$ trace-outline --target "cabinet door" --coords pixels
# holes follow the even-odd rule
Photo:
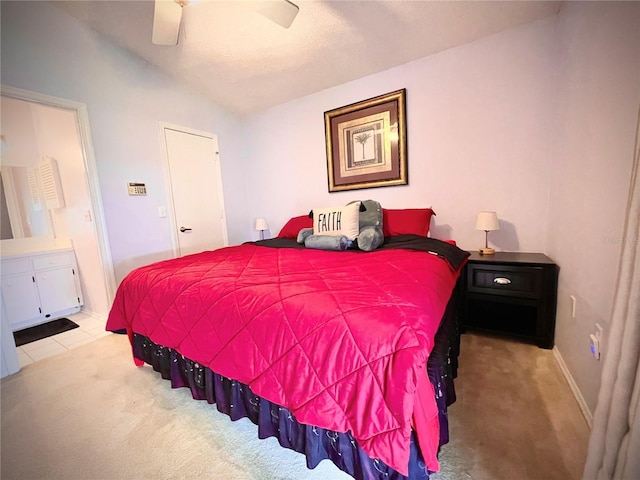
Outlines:
[[[50,315],[54,313],[78,306],[79,302],[75,282],[73,269],[69,267],[46,271],[37,273],[36,277],[43,315]]]
[[[41,316],[40,307],[40,302],[34,278],[31,274],[24,274],[2,278],[2,298],[6,314],[12,326],[23,321]]]

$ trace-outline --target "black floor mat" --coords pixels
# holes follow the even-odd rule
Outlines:
[[[42,324],[17,331],[13,333],[16,345],[19,346],[32,342],[79,327],[79,325],[66,318],[61,318]]]

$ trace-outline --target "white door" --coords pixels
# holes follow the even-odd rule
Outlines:
[[[175,255],[181,256],[219,248],[227,245],[227,237],[217,139],[216,135],[199,132],[189,129],[163,125],[162,129],[166,150],[168,181],[174,236]]]

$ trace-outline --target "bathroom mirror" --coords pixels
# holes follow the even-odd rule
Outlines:
[[[0,211],[1,217],[0,234],[2,240],[33,237],[49,237],[54,235],[50,213],[45,204],[39,171],[38,167],[22,167],[2,165],[0,169]]]

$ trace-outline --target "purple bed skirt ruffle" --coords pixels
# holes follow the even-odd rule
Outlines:
[[[205,400],[210,404],[215,404],[220,412],[227,414],[233,421],[246,417],[258,426],[258,438],[276,437],[281,445],[305,455],[308,468],[315,468],[321,460],[329,459],[339,468],[359,480],[428,480],[429,476],[414,431],[411,436],[409,474],[407,478],[377,459],[371,459],[358,445],[350,433],[341,433],[299,423],[288,409],[273,403],[254,394],[247,385],[220,375],[184,357],[175,350],[156,344],[146,337],[133,333],[133,352],[135,357],[150,365],[165,379],[170,380],[173,388],[188,387],[194,399]],[[427,366],[428,377],[434,387],[440,422],[440,446],[449,442],[447,408],[455,401],[454,379],[456,375],[459,350],[459,335],[454,296],[450,301],[438,332]]]

